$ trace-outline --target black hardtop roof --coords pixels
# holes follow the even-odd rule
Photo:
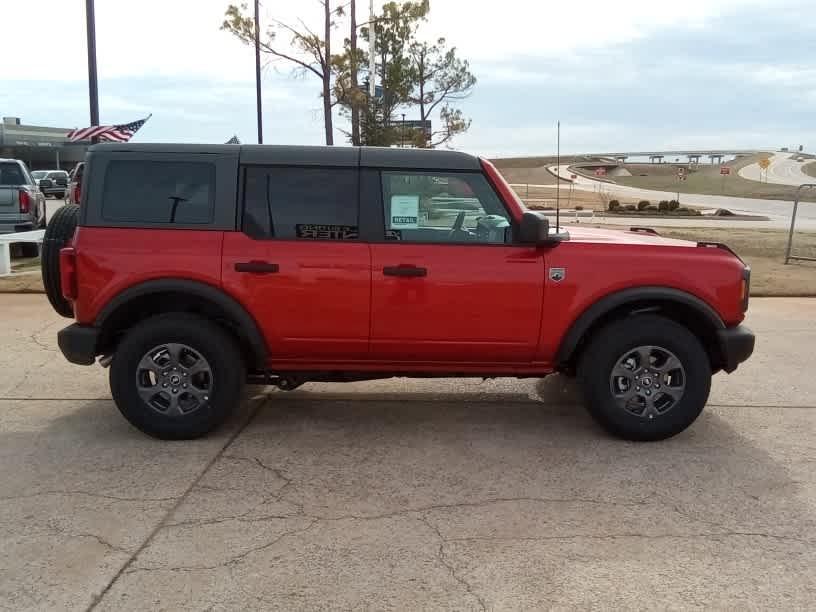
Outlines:
[[[401,148],[334,146],[197,144],[153,143],[104,143],[91,146],[88,151],[93,154],[112,152],[238,155],[242,164],[279,164],[333,166],[355,166],[387,168],[404,168],[438,170],[480,170],[479,158],[466,153],[448,150]]]

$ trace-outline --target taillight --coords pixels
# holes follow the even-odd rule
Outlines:
[[[741,283],[741,306],[743,313],[747,311],[749,302],[750,292],[750,285],[751,269],[749,266],[745,266]]]
[[[72,201],[75,204],[79,204],[81,192],[80,194],[80,184],[76,183],[73,190]]]
[[[29,213],[31,206],[31,197],[27,190],[22,189],[18,191],[19,203],[19,213]]]
[[[76,267],[76,255],[74,247],[65,247],[60,250],[60,272],[61,288],[63,297],[68,300],[76,300],[78,293]]]

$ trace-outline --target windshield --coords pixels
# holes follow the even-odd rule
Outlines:
[[[34,171],[30,173],[32,177],[37,180],[45,178],[48,174],[47,171]]]

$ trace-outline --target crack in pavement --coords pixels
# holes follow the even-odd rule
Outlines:
[[[135,551],[130,556],[99,593],[94,595],[90,604],[87,609],[88,612],[94,610],[101,602],[113,586],[135,561],[138,556],[149,544],[164,525],[167,520],[173,515],[197,484],[221,457],[227,449],[248,426],[259,412],[266,400],[257,403],[249,409],[244,422],[237,427],[194,479],[189,486],[176,500],[174,505],[167,511],[163,517]]]
[[[163,497],[159,498],[141,497],[124,497],[98,493],[81,490],[48,490],[29,494],[0,497],[0,501],[4,501],[24,499],[52,495],[63,495],[67,496],[78,495],[82,495],[95,498],[109,500],[116,502],[134,502],[157,503],[173,501],[178,497]]]
[[[440,563],[446,568],[453,579],[464,587],[469,594],[476,599],[482,611],[486,612],[487,608],[485,601],[475,590],[473,586],[461,576],[457,572],[455,568],[447,559],[445,551],[445,545],[447,541],[440,531],[440,529],[431,523],[427,516],[422,515],[417,519],[426,525],[440,540],[437,556]]]

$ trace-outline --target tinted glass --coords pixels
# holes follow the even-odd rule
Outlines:
[[[0,163],[0,185],[11,186],[21,185],[29,183],[27,179],[19,165],[15,163]]]
[[[436,243],[455,242],[471,242],[484,244],[505,243],[509,235],[509,217],[503,205],[484,177],[478,173],[442,173],[382,172],[383,198],[386,238],[390,240]]]
[[[339,240],[354,240],[358,238],[358,172],[356,168],[302,168],[280,167],[248,167],[246,171],[245,195],[244,232],[256,238]]]
[[[46,172],[48,171],[34,171],[30,174],[33,178],[38,180],[46,177],[48,173]]]
[[[115,160],[108,164],[104,181],[102,216],[105,220],[174,224],[205,224],[212,221],[215,179],[213,164],[198,162],[173,162],[121,161]]]

